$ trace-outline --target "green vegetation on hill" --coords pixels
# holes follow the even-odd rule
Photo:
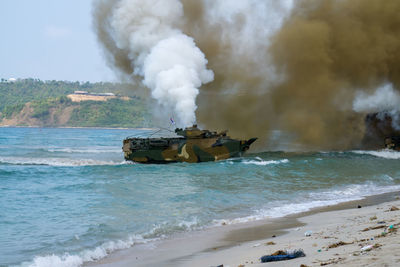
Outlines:
[[[54,98],[50,98],[39,100],[38,100],[31,102],[31,107],[33,108],[33,112],[31,115],[31,117],[43,120],[47,120],[49,115],[50,115],[50,109],[59,107],[60,108],[64,107],[69,104],[73,104],[72,103],[67,97],[63,96],[62,97]]]
[[[86,127],[140,127],[151,126],[148,122],[150,116],[141,98],[135,95],[134,90],[130,89],[128,85],[112,83],[85,83],[61,81],[43,81],[35,79],[22,79],[15,82],[6,82],[4,79],[0,84],[0,122],[4,119],[10,119],[24,117],[20,114],[28,104],[31,112],[27,116],[39,124],[30,126],[63,126]],[[100,101],[83,101],[79,103],[73,102],[66,96],[75,91],[85,91],[97,93],[109,92],[119,96],[129,96],[131,100],[113,99],[104,102]],[[26,122],[21,122],[17,125],[26,125]]]
[[[116,127],[139,127],[148,126],[146,119],[150,116],[146,113],[144,105],[137,100],[130,100],[112,99],[105,102],[86,101],[80,103],[79,108],[73,110],[70,121],[72,126],[91,127],[99,126]]]

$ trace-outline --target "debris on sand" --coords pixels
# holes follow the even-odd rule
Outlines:
[[[300,250],[288,251],[279,250],[274,253],[270,255],[266,255],[261,257],[261,262],[268,262],[279,261],[288,260],[300,257],[304,257],[306,256],[302,249],[298,249]]]
[[[311,231],[307,231],[303,234],[306,236],[311,236],[313,232]]]
[[[339,242],[332,244],[328,246],[328,249],[333,248],[339,247],[340,246],[353,244],[355,242],[346,243],[348,242],[339,241]]]
[[[397,206],[392,206],[389,211],[397,211],[400,209],[396,207]]]
[[[334,259],[330,259],[327,261],[322,262],[321,261],[320,266],[325,266],[331,264],[336,264],[346,259],[344,258],[339,258],[341,257]]]
[[[273,255],[271,256],[283,255],[287,255],[287,252],[282,250],[279,250],[277,251],[270,255]]]
[[[362,246],[361,251],[369,251],[373,249],[373,245],[368,245],[363,247]]]

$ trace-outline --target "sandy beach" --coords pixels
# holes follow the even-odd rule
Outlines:
[[[328,265],[341,266],[400,266],[400,241],[397,230],[400,226],[400,198],[400,193],[391,193],[378,196],[370,197],[363,200],[344,203],[338,205],[283,218],[233,225],[229,225],[176,237],[153,244],[138,245],[126,250],[119,251],[98,262],[87,264],[90,266],[222,266],[236,267],[241,266],[324,266]],[[285,261],[260,263],[260,256],[269,255],[279,250],[294,250],[302,249],[307,256]],[[304,235],[307,231],[309,236]]]
[[[202,254],[193,258],[190,266],[212,266],[218,264],[229,266],[300,266],[302,264],[308,266],[323,266],[331,264],[337,266],[400,266],[400,240],[396,229],[400,226],[400,212],[395,208],[400,206],[399,200],[362,208],[324,212],[300,218],[298,220],[306,225],[290,229],[285,235],[247,243],[214,253]],[[260,256],[272,254],[278,250],[293,250],[302,248],[306,256],[287,261],[260,263]],[[304,236],[307,231],[312,231],[311,236]]]

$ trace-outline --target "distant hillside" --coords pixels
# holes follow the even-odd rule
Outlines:
[[[150,117],[141,98],[135,95],[133,90],[129,89],[127,85],[110,83],[87,83],[56,81],[44,81],[33,79],[24,79],[13,82],[7,82],[3,80],[0,84],[0,126],[38,126],[57,127],[61,126],[86,127],[146,127],[151,126],[149,122]],[[87,91],[93,93],[111,93],[117,96],[106,101],[89,101],[73,102],[66,96],[75,92],[73,91]]]

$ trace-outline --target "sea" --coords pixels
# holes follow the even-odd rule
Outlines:
[[[148,130],[100,129],[20,128],[0,128],[0,266],[64,266],[73,267],[103,258],[115,251],[193,231],[198,231],[227,224],[237,224],[294,214],[316,208],[389,192],[400,191],[400,153],[386,150],[376,151],[262,152],[217,162],[193,164],[181,163],[162,165],[145,165],[128,163],[124,160],[121,148],[123,139],[128,136],[142,136],[152,132]]]

